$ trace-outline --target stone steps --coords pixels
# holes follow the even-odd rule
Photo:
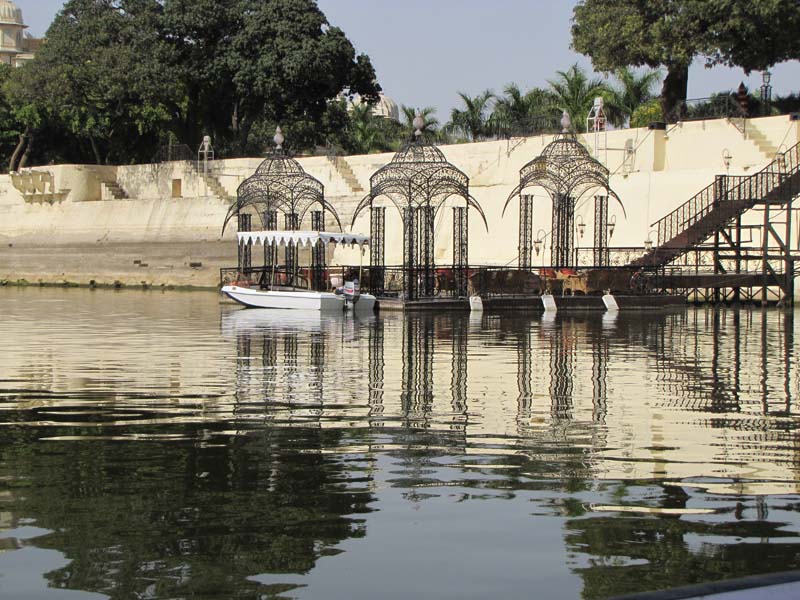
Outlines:
[[[361,185],[351,167],[344,157],[337,156],[328,156],[328,160],[332,163],[337,172],[347,184],[350,190],[354,193],[364,193],[365,191]]]
[[[117,181],[113,180],[101,180],[101,188],[103,193],[103,197],[111,196],[115,200],[124,200],[130,198],[126,191],[121,187]]]
[[[757,129],[755,125],[750,121],[747,128],[747,138],[754,143],[759,150],[764,156],[770,160],[774,160],[778,152],[779,148],[772,143],[763,132]]]

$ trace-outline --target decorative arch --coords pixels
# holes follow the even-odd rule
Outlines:
[[[589,151],[579,142],[575,134],[569,132],[569,119],[565,112],[562,121],[563,131],[534,159],[521,168],[519,184],[510,193],[503,207],[503,216],[513,198],[520,197],[519,268],[530,268],[532,263],[531,257],[533,217],[532,196],[523,194],[525,190],[535,187],[542,187],[552,199],[551,228],[551,265],[558,267],[575,267],[574,219],[576,203],[584,196],[595,190],[595,262],[600,266],[607,256],[608,198],[613,198],[621,205],[624,215],[624,207],[618,196],[609,186],[609,171],[604,165],[590,155]]]
[[[335,209],[324,197],[324,185],[304,170],[297,160],[287,155],[283,147],[284,137],[279,126],[274,137],[275,148],[260,164],[253,175],[244,180],[238,187],[236,200],[228,209],[222,227],[223,234],[230,220],[236,218],[238,231],[252,231],[254,213],[263,230],[278,230],[281,226],[277,215],[283,214],[283,230],[300,230],[310,210],[311,211],[310,230],[324,231],[326,214],[332,215],[339,232],[343,231],[340,219]],[[287,244],[285,251],[285,266],[291,283],[296,278],[298,250],[294,244]],[[239,244],[239,271],[244,274],[252,270],[252,247]],[[325,266],[324,248],[320,247],[312,251],[312,264],[316,277],[321,277]],[[277,248],[264,245],[264,268],[261,275],[263,279],[268,271],[277,263]]]
[[[472,208],[477,211],[488,230],[488,225],[483,209],[469,191],[469,177],[448,161],[436,146],[423,141],[421,117],[414,119],[416,129],[413,139],[397,152],[391,161],[374,173],[370,179],[370,191],[358,204],[353,214],[352,225],[363,211],[370,209],[371,269],[373,285],[380,294],[383,290],[383,275],[385,267],[385,207],[376,206],[376,200],[385,197],[396,207],[402,218],[404,246],[403,256],[404,296],[408,300],[435,296],[434,224],[437,213],[448,198],[461,198],[465,206],[453,206],[453,270],[457,295],[466,295],[466,278],[468,263],[468,210]]]

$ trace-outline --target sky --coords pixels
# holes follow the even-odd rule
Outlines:
[[[342,28],[358,51],[369,54],[385,93],[398,103],[416,107],[434,106],[441,121],[448,120],[451,109],[459,104],[458,91],[473,95],[487,89],[500,93],[508,83],[515,82],[524,90],[534,87],[545,87],[558,71],[566,70],[575,63],[591,71],[591,61],[570,49],[572,9],[578,0],[317,0],[331,24]],[[707,69],[699,59],[690,70],[688,98],[702,98],[718,91],[735,89],[741,80],[754,91],[762,85],[760,72],[746,76],[742,70],[719,67]],[[64,0],[16,0],[33,36],[43,36],[57,11],[64,5]],[[800,91],[800,61],[791,61],[772,67],[773,95]]]

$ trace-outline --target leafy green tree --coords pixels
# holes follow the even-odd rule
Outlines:
[[[247,147],[250,131],[259,118],[287,126],[296,121],[316,121],[326,113],[328,101],[344,90],[349,94],[357,93],[368,100],[376,99],[380,88],[375,82],[374,69],[366,55],[356,56],[354,48],[340,28],[331,27],[313,0],[164,0],[165,36],[171,43],[176,73],[185,88],[187,100],[182,136],[187,141],[197,143],[204,133],[213,133],[219,144],[228,144],[234,153],[243,153]]]
[[[654,122],[664,121],[664,118],[660,101],[657,99],[653,99],[638,106],[631,114],[629,123],[631,127],[645,127]]]
[[[458,94],[463,104],[463,108],[454,108],[451,112],[451,119],[447,126],[448,133],[463,136],[470,141],[477,141],[485,135],[487,120],[490,113],[491,103],[495,96],[490,90],[486,90],[472,97],[460,91]]]
[[[595,68],[606,73],[625,66],[663,67],[666,71],[661,92],[662,109],[665,115],[674,115],[686,99],[689,67],[696,56],[705,56],[708,64],[726,64],[750,70],[763,69],[779,61],[800,57],[800,43],[796,34],[800,27],[800,3],[781,0],[580,0],[575,7],[572,31],[573,48],[590,57]]]
[[[586,119],[596,97],[601,96],[610,104],[612,97],[609,87],[599,78],[589,79],[588,75],[575,63],[566,71],[557,71],[558,78],[548,81],[555,105],[561,110],[568,113],[575,129],[579,130]]]
[[[164,102],[166,76],[163,67],[150,58],[150,53],[160,45],[154,25],[162,7],[154,0],[69,0],[48,30],[48,40],[38,52],[34,61],[13,75],[17,84],[11,98],[21,107],[28,106],[29,110],[57,122],[67,131],[89,147],[95,162],[128,161],[147,156],[162,127],[169,122],[170,115]],[[27,127],[34,126],[33,119],[28,119]]]

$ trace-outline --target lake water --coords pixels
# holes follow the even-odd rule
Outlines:
[[[598,315],[392,315],[360,320],[243,310],[220,303],[216,294],[0,288],[0,598],[296,598],[305,599],[412,598],[599,598],[690,583],[800,568],[800,481],[798,314],[774,309],[699,308],[613,317]]]

